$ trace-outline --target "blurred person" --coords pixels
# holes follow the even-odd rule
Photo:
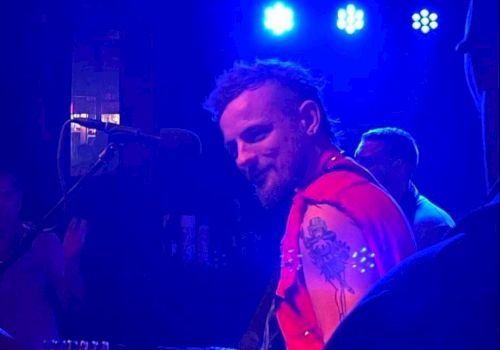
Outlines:
[[[479,113],[483,135],[484,162],[487,187],[491,196],[498,191],[498,183],[499,165],[498,161],[499,147],[499,102],[498,95],[499,91],[498,48],[498,3],[493,0],[471,0],[466,19],[464,37],[456,47],[457,51],[464,54],[465,77],[474,102]]]
[[[38,234],[33,242],[30,250],[8,265],[0,276],[0,327],[6,331],[21,345],[28,350],[41,349],[44,340],[59,338],[58,309],[67,307],[81,298],[82,282],[79,270],[80,256],[87,229],[85,220],[75,218],[70,222],[63,245],[53,231],[43,231]],[[34,227],[31,223],[23,221],[21,217],[24,191],[20,175],[10,167],[1,167],[0,172],[0,264],[7,263],[22,245],[23,241]]]
[[[384,127],[369,130],[363,134],[355,152],[355,158],[361,165],[365,166],[388,191],[401,207],[411,225],[417,246],[419,250],[440,241],[449,230],[456,225],[450,215],[419,192],[413,180],[419,161],[419,150],[414,138],[407,132],[401,129],[392,127]]]

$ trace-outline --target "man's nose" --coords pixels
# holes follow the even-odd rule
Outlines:
[[[236,162],[237,167],[243,170],[248,168],[253,164],[255,164],[256,160],[257,159],[256,154],[252,148],[252,147],[244,143],[240,143],[238,147]]]

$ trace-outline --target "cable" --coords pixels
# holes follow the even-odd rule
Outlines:
[[[71,120],[66,120],[61,127],[59,137],[57,151],[57,170],[59,182],[61,189],[64,202],[64,210],[67,211],[66,205],[67,185],[64,171],[62,161],[63,156],[64,136],[67,127],[71,122]]]

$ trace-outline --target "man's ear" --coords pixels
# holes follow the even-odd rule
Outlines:
[[[312,100],[306,100],[299,106],[299,111],[300,125],[305,131],[308,135],[315,135],[319,131],[321,122],[321,112],[320,108],[316,102]]]
[[[397,160],[393,160],[391,165],[392,165],[393,168],[404,169],[405,169],[405,162],[401,159],[395,159]]]
[[[401,172],[405,174],[405,176],[411,176],[412,172],[412,167],[405,161],[401,159],[395,159],[397,160],[393,161],[392,166],[397,168]]]

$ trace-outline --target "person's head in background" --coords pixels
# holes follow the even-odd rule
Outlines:
[[[205,103],[205,108],[212,112],[222,131],[226,148],[236,165],[249,181],[255,186],[257,194],[264,207],[271,208],[291,197],[295,188],[307,185],[312,172],[317,167],[319,157],[325,149],[332,146],[333,132],[321,98],[322,81],[312,77],[309,71],[295,63],[276,60],[258,60],[253,63],[237,63],[218,79],[216,87]]]
[[[393,127],[384,127],[369,130],[362,135],[361,140],[355,152],[355,158],[358,162],[369,170],[375,177],[389,192],[399,202],[410,186],[414,173],[418,165],[419,157],[419,151],[416,143],[413,137],[407,132],[401,129]]]
[[[487,185],[489,189],[496,183],[498,184],[499,165],[498,160],[499,153],[498,132],[499,109],[498,100],[499,87],[498,52],[498,0],[471,0],[467,14],[464,39],[457,45],[457,51],[464,53],[465,74],[468,85],[475,104],[480,114],[482,124]]]

